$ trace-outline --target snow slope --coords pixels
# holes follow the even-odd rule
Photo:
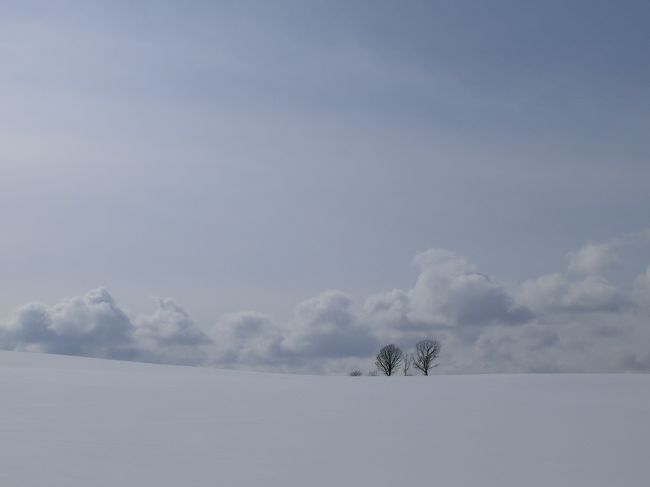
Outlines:
[[[26,353],[0,352],[0,485],[8,487],[35,486],[144,486],[392,486],[421,485],[501,487],[508,486],[650,486],[650,375],[508,375],[407,377],[332,377],[264,374],[144,364]]]

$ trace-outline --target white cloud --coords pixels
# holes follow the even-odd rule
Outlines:
[[[220,318],[213,328],[212,333],[215,345],[215,363],[223,365],[239,365],[260,366],[273,365],[280,349],[281,335],[279,330],[269,317],[263,314],[251,311],[245,311],[226,315]]]
[[[36,303],[30,303],[16,310],[8,322],[0,325],[0,347],[8,349],[108,358],[114,358],[172,363],[191,364],[203,363],[201,347],[212,342],[192,321],[186,312],[169,299],[159,299],[157,308],[151,315],[143,315],[131,320],[125,311],[119,308],[107,290],[103,288],[97,288],[81,296],[66,299],[52,306]]]
[[[213,334],[217,350],[216,359],[217,363],[232,365],[242,364],[247,365],[299,370],[323,370],[333,361],[358,357],[366,357],[374,351],[378,343],[365,325],[360,322],[357,314],[353,312],[351,299],[340,291],[330,290],[300,303],[295,307],[292,318],[286,323],[280,324],[274,322],[267,316],[253,312],[246,312],[230,314],[223,317],[215,325]]]
[[[482,326],[491,323],[514,323],[527,321],[529,313],[524,307],[517,306],[507,289],[480,272],[464,258],[444,249],[431,249],[417,255],[415,260],[420,272],[414,287],[407,291],[397,289],[370,297],[366,300],[365,309],[370,316],[378,315],[383,321],[395,320],[405,326],[416,326],[444,327],[473,325]]]
[[[557,273],[540,276],[509,287],[482,273],[465,258],[445,249],[431,249],[415,256],[418,275],[411,289],[395,289],[369,296],[358,310],[349,296],[338,290],[327,291],[299,303],[288,320],[281,322],[252,310],[222,316],[208,333],[198,327],[187,312],[171,299],[159,298],[152,313],[131,317],[118,306],[106,289],[99,288],[50,306],[32,302],[16,310],[5,323],[0,324],[0,344],[1,348],[182,364],[196,364],[312,372],[346,372],[352,368],[371,369],[375,352],[382,344],[395,343],[407,349],[423,337],[435,337],[443,342],[440,370],[446,372],[514,371],[603,371],[648,370],[647,348],[650,338],[650,267],[634,279],[629,289],[594,273],[605,260],[591,243],[575,254],[587,276]]]
[[[367,328],[359,322],[356,315],[352,310],[352,300],[340,291],[332,290],[327,291],[316,297],[304,301],[295,307],[293,318],[289,322],[283,345],[290,353],[310,357],[349,357],[366,356],[375,349],[376,343]]]
[[[569,269],[573,272],[585,274],[598,274],[604,271],[619,261],[619,257],[617,253],[617,247],[621,244],[617,240],[611,242],[597,243],[591,242],[585,245],[576,252],[572,252],[568,254],[569,264]]]
[[[550,274],[526,281],[518,289],[516,295],[517,302],[537,313],[550,310],[556,310],[561,307],[561,303],[569,285],[567,278],[560,274]]]
[[[571,284],[568,288],[566,293],[563,297],[562,302],[565,307],[570,310],[583,311],[616,311],[622,306],[623,301],[617,289],[603,278],[595,276],[589,276],[584,279]]]
[[[551,312],[582,312],[615,311],[623,305],[624,301],[618,290],[603,277],[595,276],[590,276],[571,282],[568,277],[558,274],[553,274],[540,277],[536,279],[525,281],[516,292],[516,301],[539,315]]]
[[[127,315],[117,306],[108,292],[103,287],[88,292],[83,296],[67,299],[51,307],[38,303],[30,303],[18,309],[3,327],[1,337],[4,348],[55,353],[116,358],[127,358],[134,355],[132,336],[133,327]]]
[[[213,342],[193,321],[186,311],[176,304],[173,300],[166,298],[156,298],[157,306],[154,312],[148,315],[140,315],[133,320],[134,328],[134,348],[138,351],[138,355],[148,361],[185,364],[204,364],[208,356],[206,348]]]
[[[186,311],[176,304],[173,300],[166,298],[156,298],[157,302],[157,308],[152,314],[140,316],[135,320],[137,331],[136,335],[144,338],[155,340],[160,343],[167,344],[192,345],[209,342],[208,337],[195,325]]]

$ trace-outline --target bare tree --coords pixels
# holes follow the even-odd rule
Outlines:
[[[430,339],[426,339],[416,343],[416,351],[414,363],[413,365],[426,376],[428,376],[430,370],[438,365],[435,361],[436,361],[441,349],[441,344],[436,340]]]
[[[403,353],[401,349],[393,344],[385,346],[379,351],[376,357],[376,367],[387,376],[391,376],[399,367],[403,361]]]
[[[352,370],[349,374],[349,376],[357,377],[358,376],[362,376],[363,374],[360,370],[356,369],[354,370]]]
[[[411,367],[414,363],[414,360],[413,355],[409,354],[404,354],[403,361],[403,372],[404,376],[408,376],[409,375],[409,371]]]
[[[378,375],[378,371],[375,369],[376,370],[372,370],[368,372],[368,376],[372,376],[373,377]]]

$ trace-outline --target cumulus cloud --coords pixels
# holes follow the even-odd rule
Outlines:
[[[211,343],[210,339],[195,325],[185,311],[169,299],[158,299],[156,311],[149,315],[142,315],[133,320],[115,302],[113,298],[105,288],[97,288],[81,296],[66,299],[52,306],[36,303],[30,303],[16,310],[8,321],[0,326],[0,347],[6,349],[32,351],[106,358],[138,360],[156,362],[188,364],[202,363],[200,346]]]
[[[136,335],[147,339],[154,340],[159,344],[172,345],[193,345],[210,342],[209,338],[195,325],[185,310],[176,304],[173,300],[166,298],[157,298],[157,309],[151,314],[138,317],[135,322],[136,326]]]
[[[510,294],[503,286],[480,272],[464,258],[459,256],[448,250],[432,249],[416,255],[415,262],[420,269],[420,273],[415,285],[409,292],[412,305],[411,313],[414,319],[425,322],[440,323],[450,326],[475,325],[484,325],[490,323],[514,323],[526,321],[529,317],[528,310],[516,306]]]
[[[133,327],[127,315],[118,307],[106,289],[98,288],[87,293],[83,296],[67,299],[51,307],[38,303],[30,303],[18,309],[3,327],[0,336],[4,347],[20,350],[114,358],[130,358],[134,354],[132,337]]]
[[[228,314],[220,318],[213,328],[212,333],[215,345],[215,363],[222,365],[244,365],[257,366],[274,365],[281,354],[281,344],[282,336],[279,329],[273,322],[269,316],[252,311],[245,311]]]
[[[475,338],[481,329],[492,324],[505,324],[512,325],[526,322],[533,317],[529,309],[516,303],[512,294],[506,287],[480,272],[465,258],[445,249],[431,249],[416,255],[414,262],[419,271],[414,287],[407,290],[397,289],[371,296],[365,300],[363,319],[375,325],[374,332],[385,341],[393,341],[405,344],[432,333],[445,334],[452,329],[457,336],[468,340]]]
[[[0,348],[181,364],[225,366],[275,370],[343,373],[352,368],[369,369],[374,353],[383,344],[394,342],[407,349],[423,337],[435,337],[443,342],[440,372],[488,372],[633,371],[650,370],[646,343],[650,343],[650,267],[632,277],[627,286],[607,279],[601,272],[614,262],[622,260],[625,245],[645,241],[645,233],[627,238],[589,244],[571,255],[568,272],[543,275],[515,285],[501,283],[481,271],[466,258],[446,249],[431,249],[417,254],[414,260],[417,275],[411,288],[389,290],[367,297],[359,308],[343,291],[329,290],[296,304],[288,320],[280,321],[252,310],[224,315],[211,327],[200,328],[183,308],[171,299],[157,297],[154,311],[133,317],[119,307],[105,288],[99,288],[52,305],[31,302],[19,308],[0,326]]]
[[[594,276],[590,276],[580,281],[573,283],[568,287],[567,292],[562,301],[563,305],[569,310],[586,311],[617,311],[623,303],[623,301],[616,288],[603,278]]]
[[[601,242],[589,242],[576,251],[567,253],[569,271],[585,275],[599,275],[621,263],[624,253],[630,253],[641,248],[647,249],[650,242],[650,229],[644,229],[644,230],[617,237]]]
[[[560,274],[550,274],[526,281],[520,286],[516,293],[516,299],[521,305],[526,307],[536,313],[540,313],[551,310],[551,311],[560,309],[569,284],[568,279],[564,276]]]
[[[585,274],[597,274],[602,272],[618,262],[619,258],[617,251],[620,242],[616,241],[599,243],[590,242],[577,251],[568,254],[569,264],[569,269],[574,272]]]
[[[133,345],[140,357],[153,362],[185,364],[197,365],[205,363],[209,354],[209,347],[213,342],[193,321],[187,312],[172,300],[167,298],[156,298],[157,306],[153,313],[136,317],[133,321]]]
[[[308,357],[337,357],[366,356],[374,350],[377,343],[370,333],[369,329],[358,321],[357,317],[352,311],[352,300],[342,292],[331,290],[301,303],[295,308],[293,319],[289,322],[283,342],[283,346],[292,354]]]
[[[332,361],[343,359],[369,356],[376,348],[378,343],[371,330],[360,321],[358,315],[352,311],[352,300],[341,291],[330,290],[300,303],[295,307],[292,318],[286,323],[279,324],[274,322],[268,316],[253,312],[234,313],[222,317],[214,327],[213,334],[218,352],[216,356],[217,363],[229,365],[245,364],[278,368],[282,370],[322,370],[330,365]]]
[[[527,308],[538,314],[575,311],[589,312],[606,311],[616,311],[623,305],[624,301],[618,290],[604,278],[597,276],[588,276],[582,279],[571,281],[565,276],[558,274],[553,274],[526,281],[518,289],[516,295],[516,301]]]

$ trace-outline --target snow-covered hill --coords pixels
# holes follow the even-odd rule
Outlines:
[[[60,487],[127,486],[147,487],[178,486],[394,486],[421,485],[501,487],[564,486],[650,486],[650,375],[512,375],[401,377],[332,377],[264,374],[132,363],[28,353],[0,352],[0,485],[9,487],[34,486]]]

